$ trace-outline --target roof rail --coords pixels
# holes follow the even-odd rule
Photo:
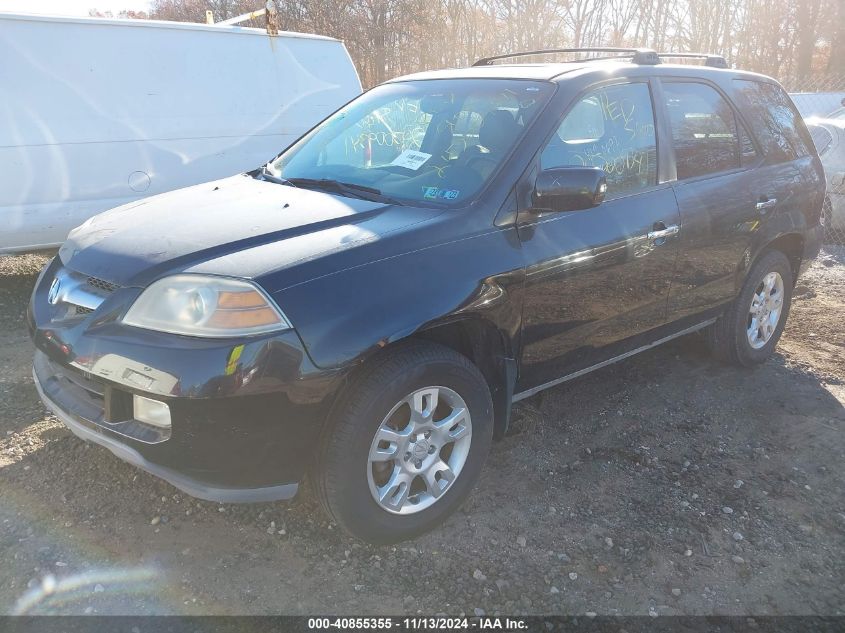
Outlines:
[[[730,68],[724,56],[707,53],[684,53],[662,52],[658,54],[661,58],[666,57],[670,58],[693,59],[703,59],[705,66],[717,68]]]
[[[636,64],[649,65],[659,64],[660,60],[658,55],[654,50],[645,48],[592,47],[584,48],[565,48],[545,49],[530,51],[524,51],[498,55],[482,58],[473,63],[473,66],[483,66],[492,65],[494,61],[508,58],[547,54],[558,53],[572,53],[589,52],[610,53],[619,54],[613,57],[631,57],[631,61]]]

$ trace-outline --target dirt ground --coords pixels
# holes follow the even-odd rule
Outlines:
[[[108,451],[78,440],[41,406],[30,376],[31,349],[23,319],[29,293],[44,257],[0,257],[0,613],[203,614],[405,613],[494,614],[845,614],[845,248],[827,249],[800,283],[779,355],[754,371],[721,366],[709,360],[698,337],[687,337],[526,400],[515,408],[513,433],[493,447],[480,484],[463,509],[435,532],[403,546],[378,548],[354,542],[328,523],[307,491],[290,504],[220,505],[196,500],[114,458]]]

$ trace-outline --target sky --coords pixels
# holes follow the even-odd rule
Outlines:
[[[33,13],[72,16],[87,16],[92,8],[102,12],[111,11],[116,15],[120,11],[125,9],[132,10],[149,10],[149,0],[0,0],[0,12]]]

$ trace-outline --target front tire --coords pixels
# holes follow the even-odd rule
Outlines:
[[[444,346],[425,342],[404,343],[379,357],[354,380],[339,401],[323,436],[312,476],[321,505],[340,526],[355,537],[376,544],[393,543],[413,538],[437,526],[459,507],[471,490],[481,471],[492,441],[493,409],[489,388],[482,374],[467,358]]]
[[[710,349],[717,358],[729,363],[744,366],[752,366],[764,362],[773,355],[786,323],[791,305],[794,275],[789,260],[782,252],[773,250],[764,254],[752,267],[739,294],[717,321],[707,329],[707,338]]]

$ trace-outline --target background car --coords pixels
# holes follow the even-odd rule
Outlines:
[[[814,117],[829,118],[835,116],[843,116],[841,111],[845,109],[845,91],[790,92],[790,97],[801,115],[806,119]]]
[[[824,206],[824,220],[826,228],[826,241],[830,243],[845,244],[845,107],[841,111],[842,119],[810,119],[806,121],[809,130],[822,162],[827,182],[827,188]]]

